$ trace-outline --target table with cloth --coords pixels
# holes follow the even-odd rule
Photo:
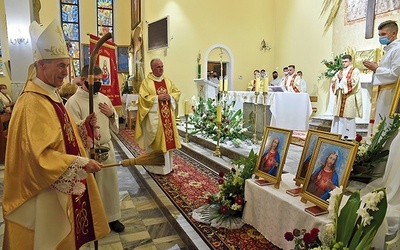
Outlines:
[[[310,202],[304,203],[300,201],[300,196],[294,197],[286,193],[286,190],[296,188],[293,179],[295,175],[288,173],[282,175],[282,180],[280,184],[280,188],[276,189],[273,185],[263,186],[256,184],[254,179],[247,179],[245,185],[245,196],[246,204],[244,208],[243,219],[247,224],[251,225],[262,234],[271,242],[281,248],[286,249],[292,249],[295,243],[287,241],[284,237],[285,232],[292,231],[296,228],[310,230],[315,227],[319,228],[323,225],[329,222],[327,215],[321,215],[316,217],[308,213],[303,210],[307,207],[315,206]]]
[[[295,93],[285,92],[283,93],[275,93],[271,98],[271,104],[270,109],[272,114],[271,123],[270,125],[276,127],[292,130],[308,131],[309,123],[309,119],[312,113],[312,107],[308,93]]]

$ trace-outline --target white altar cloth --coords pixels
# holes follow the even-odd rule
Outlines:
[[[245,181],[245,197],[246,203],[243,215],[243,219],[246,223],[251,225],[262,234],[271,242],[281,248],[286,249],[294,249],[294,242],[289,242],[285,240],[284,235],[288,231],[292,232],[294,228],[310,230],[315,227],[319,228],[329,222],[327,215],[323,215],[316,217],[304,211],[306,207],[314,206],[311,202],[304,203],[300,201],[300,196],[294,197],[286,193],[287,189],[296,188],[293,179],[295,175],[288,173],[282,175],[282,181],[279,189],[275,189],[273,185],[267,186],[260,186],[255,183],[253,178]]]
[[[308,131],[309,123],[309,119],[312,113],[312,107],[308,93],[298,93],[282,92],[280,93],[272,93],[274,94],[271,98],[271,104],[270,108],[272,115],[271,122],[271,126],[286,129],[293,130]]]

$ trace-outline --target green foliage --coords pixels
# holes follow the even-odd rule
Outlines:
[[[215,219],[219,223],[225,220],[230,220],[233,218],[242,216],[243,210],[245,204],[244,197],[244,188],[246,179],[251,178],[253,174],[258,156],[252,149],[248,157],[242,157],[236,161],[234,161],[235,166],[229,171],[225,173],[220,171],[219,175],[220,177],[218,181],[220,191],[216,194],[212,195],[208,197],[208,204],[217,208],[213,214],[207,215],[210,220]]]
[[[334,77],[337,72],[343,68],[342,63],[342,56],[345,54],[343,53],[340,54],[335,56],[333,55],[332,54],[332,59],[328,60],[324,59],[321,63],[322,63],[328,68],[319,76],[318,80],[321,80],[325,78],[330,79]]]
[[[340,215],[339,215],[337,220],[336,237],[336,241],[344,243],[346,246],[350,238],[357,219],[357,213],[356,213],[359,207],[361,202],[360,199],[360,193],[358,192],[354,192],[350,197],[347,202],[345,206],[342,209]]]
[[[372,177],[375,168],[377,163],[381,162],[386,160],[390,150],[384,150],[384,147],[387,140],[393,136],[395,132],[399,129],[400,125],[400,115],[393,115],[393,120],[389,125],[386,121],[386,117],[383,118],[381,122],[377,128],[377,132],[373,136],[370,141],[360,138],[356,141],[359,145],[354,163],[353,165],[361,166],[365,167],[363,171],[356,176],[361,176]]]
[[[244,133],[248,129],[243,126],[243,117],[242,110],[233,111],[234,101],[229,104],[225,101],[222,101],[218,104],[216,100],[210,98],[207,100],[202,99],[204,98],[199,98],[195,103],[193,113],[189,114],[189,119],[188,123],[194,127],[190,129],[190,134],[199,134],[207,138],[217,141],[217,131],[216,114],[217,104],[222,106],[222,112],[220,132],[220,142],[239,140],[246,140]]]

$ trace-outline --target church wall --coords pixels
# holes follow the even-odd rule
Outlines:
[[[164,62],[165,75],[171,78],[182,92],[180,106],[183,107],[183,101],[197,94],[197,89],[193,79],[197,78],[197,57],[200,50],[202,62],[207,49],[216,44],[223,44],[232,51],[234,63],[234,75],[230,82],[232,90],[245,90],[249,81],[253,78],[253,70],[265,68],[269,73],[273,68],[273,60],[276,50],[273,37],[274,33],[273,0],[262,1],[250,0],[243,5],[243,1],[235,0],[222,0],[218,1],[206,0],[195,2],[182,0],[174,1],[167,1],[147,0],[142,2],[143,30],[144,44],[145,74],[150,71],[149,63],[152,58],[157,57],[161,58]],[[147,52],[147,22],[153,22],[168,15],[170,19],[170,48]],[[263,39],[271,45],[272,49],[268,52],[260,51],[260,44]],[[218,51],[210,53],[209,61],[219,61]],[[202,65],[202,76],[204,76],[205,65]],[[224,55],[222,61],[228,60],[228,56]]]
[[[313,0],[294,1],[290,0],[276,0],[266,1],[250,0],[244,5],[242,1],[199,1],[195,6],[187,1],[168,1],[160,4],[157,0],[147,0],[143,3],[142,10],[145,21],[151,22],[170,14],[170,33],[173,37],[171,41],[170,48],[149,53],[145,52],[145,73],[149,72],[150,68],[148,64],[149,60],[154,57],[159,57],[165,61],[165,74],[174,80],[183,93],[182,100],[189,99],[197,93],[193,80],[197,73],[196,59],[199,50],[203,57],[205,52],[212,44],[224,44],[232,51],[234,59],[234,85],[232,89],[237,91],[245,90],[248,83],[253,77],[253,69],[266,69],[270,75],[276,68],[282,78],[282,68],[290,64],[295,64],[298,70],[302,70],[308,86],[308,94],[319,95],[318,112],[324,112],[327,104],[328,85],[318,82],[317,78],[325,68],[320,62],[331,55],[332,47],[332,31],[323,36],[324,19],[320,19],[321,8],[317,8]],[[266,52],[260,50],[260,44],[263,39],[273,48]],[[147,39],[147,24],[143,23],[144,38]],[[212,60],[218,61],[218,53],[212,53]],[[145,40],[145,51],[147,45]]]
[[[336,18],[333,24],[333,28],[334,32],[333,37],[333,51],[335,54],[339,53],[343,51],[348,47],[354,48],[356,51],[360,51],[373,49],[380,48],[379,37],[377,28],[382,21],[391,20],[395,20],[400,26],[400,10],[397,10],[375,16],[373,34],[373,38],[369,39],[365,39],[365,32],[366,22],[364,18],[354,21],[347,23],[345,14],[347,9],[346,2],[348,1],[343,1],[339,10]]]
[[[3,62],[3,67],[4,75],[0,77],[0,84],[6,84],[10,90],[10,88],[11,81],[6,71],[6,69],[4,65],[10,57],[9,53],[8,38],[7,40],[6,29],[7,31],[6,25],[7,25],[5,13],[4,0],[0,0],[0,20],[1,18],[0,25],[0,38],[2,54]]]
[[[332,49],[332,28],[324,35],[323,33],[326,16],[320,17],[320,13],[322,8],[322,1],[304,0],[300,1],[286,0],[274,0],[276,17],[275,36],[275,41],[277,53],[275,55],[274,62],[280,77],[284,76],[282,67],[292,64],[296,65],[296,72],[300,69],[307,84],[307,92],[311,95],[318,95],[317,114],[324,113],[327,107],[329,84],[323,81],[317,81],[320,74],[325,70],[325,66],[320,62],[324,59],[330,57]]]

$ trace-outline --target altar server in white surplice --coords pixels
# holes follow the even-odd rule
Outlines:
[[[356,128],[355,117],[362,117],[362,94],[361,94],[359,70],[351,65],[352,63],[352,57],[349,55],[342,55],[342,61],[343,69],[336,73],[332,80],[332,90],[336,97],[335,103],[333,123],[332,122],[331,132],[343,135],[342,139],[346,137],[349,139],[354,139],[356,135]]]
[[[96,147],[98,145],[109,148],[109,155],[107,160],[101,163],[106,164],[116,163],[113,144],[111,140],[111,132],[118,133],[119,129],[118,117],[110,99],[105,95],[99,92],[101,87],[102,71],[97,65],[93,68],[94,74],[94,83],[93,87],[94,91],[93,100],[93,109],[97,116],[97,123],[99,127],[100,140],[95,140]],[[117,169],[114,167],[103,169],[94,176],[96,180],[104,206],[110,228],[117,233],[124,231],[124,225],[119,220],[121,216],[119,197],[118,180]],[[75,93],[75,94],[70,97],[66,103],[66,107],[73,118],[77,121],[81,121],[89,112],[89,86],[87,81],[88,73],[88,65],[85,65],[81,71],[81,79],[80,86]]]
[[[379,42],[386,46],[383,49],[385,53],[379,63],[379,65],[375,62],[364,61],[363,65],[374,72],[373,79],[373,85],[379,85],[379,91],[375,107],[375,116],[370,118],[374,120],[374,126],[377,126],[383,117],[388,117],[397,82],[400,75],[400,40],[397,40],[398,28],[396,21],[390,20],[383,22],[378,26],[379,36]],[[387,124],[391,122],[391,119],[386,119]],[[374,99],[372,103],[374,104]]]

